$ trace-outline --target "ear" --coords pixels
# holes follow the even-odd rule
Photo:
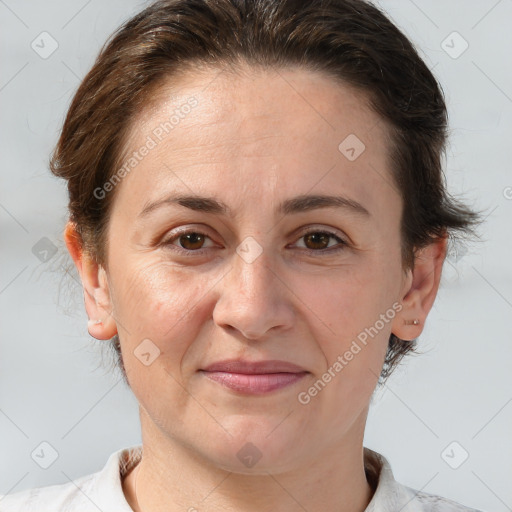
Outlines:
[[[447,236],[445,235],[424,248],[417,251],[414,260],[414,268],[408,271],[401,294],[403,307],[393,320],[392,331],[398,338],[409,341],[418,337],[424,329],[426,319],[432,307],[437,294],[441,277],[443,263],[446,255],[447,245]]]
[[[83,250],[80,236],[76,230],[75,224],[70,221],[65,225],[64,238],[68,250],[78,270],[82,283],[84,291],[84,300],[87,314],[89,318],[88,327],[89,334],[95,338],[101,340],[110,340],[117,332],[117,327],[114,319],[112,315],[112,306],[108,282],[107,275],[103,267],[97,264],[91,256]]]

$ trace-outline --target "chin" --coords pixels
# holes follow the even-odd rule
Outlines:
[[[207,443],[205,455],[218,467],[224,470],[240,474],[265,475],[269,473],[279,473],[291,468],[299,455],[298,450],[301,445],[300,440],[304,436],[295,435],[276,421],[252,422],[245,418],[242,425],[231,422],[231,428],[226,428],[232,435],[223,435],[221,439],[217,439]],[[216,447],[213,452],[211,447]]]

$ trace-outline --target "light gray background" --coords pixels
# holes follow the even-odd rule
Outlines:
[[[470,204],[487,212],[482,242],[452,254],[445,267],[442,288],[421,340],[422,356],[409,358],[374,398],[364,443],[389,458],[396,478],[406,485],[453,499],[482,510],[497,512],[512,510],[512,426],[511,328],[512,298],[511,262],[512,176],[510,169],[512,139],[511,0],[382,0],[380,4],[415,43],[443,85],[449,105],[452,137],[446,165],[450,190],[469,199]],[[114,450],[141,442],[136,400],[111,367],[102,343],[88,336],[81,288],[75,272],[64,272],[69,263],[62,240],[67,200],[65,185],[51,176],[46,165],[71,97],[107,37],[121,22],[144,6],[144,2],[118,0],[0,1],[0,47],[1,177],[0,204],[1,245],[0,298],[1,314],[0,375],[0,494],[64,482],[99,470]],[[45,440],[58,450],[58,459],[46,470],[37,466],[30,454]],[[44,30],[58,42],[58,49],[45,60],[30,47]],[[457,469],[450,468],[441,455],[451,442],[457,441],[451,460],[458,460],[466,450],[470,457]],[[58,251],[46,263],[42,252],[32,248],[38,243],[53,244]],[[456,30],[470,47],[456,59],[464,41],[451,33]]]

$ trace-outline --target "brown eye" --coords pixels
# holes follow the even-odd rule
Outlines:
[[[181,247],[188,250],[194,250],[201,249],[206,237],[202,233],[191,232],[186,234],[181,235],[178,239]]]
[[[209,236],[203,233],[192,230],[182,231],[175,234],[162,242],[162,245],[167,248],[177,251],[183,255],[189,254],[191,255],[195,253],[200,254],[209,249],[215,247],[215,245]]]
[[[310,233],[304,236],[305,244],[308,249],[324,249],[328,247],[330,239],[333,238],[331,234],[319,232],[313,232],[315,233]]]
[[[301,236],[297,242],[297,246],[310,253],[318,253],[319,255],[326,254],[331,254],[337,251],[346,249],[348,245],[344,240],[335,234],[327,231],[309,231]]]

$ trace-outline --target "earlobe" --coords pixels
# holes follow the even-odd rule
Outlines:
[[[416,252],[414,262],[414,268],[410,271],[403,290],[401,303],[403,307],[399,314],[395,317],[391,331],[399,338],[408,341],[416,339],[422,333],[428,314],[432,307],[438,291],[442,271],[442,267],[446,254],[447,236],[438,239],[434,242]]]
[[[90,335],[97,339],[104,340],[110,340],[117,332],[117,327],[114,319],[112,315],[112,307],[109,290],[108,279],[106,272],[92,257],[83,250],[82,242],[73,222],[68,222],[65,229],[64,234],[65,243],[79,273],[82,282],[84,293],[84,301],[87,314],[90,320],[88,322],[88,330]]]

